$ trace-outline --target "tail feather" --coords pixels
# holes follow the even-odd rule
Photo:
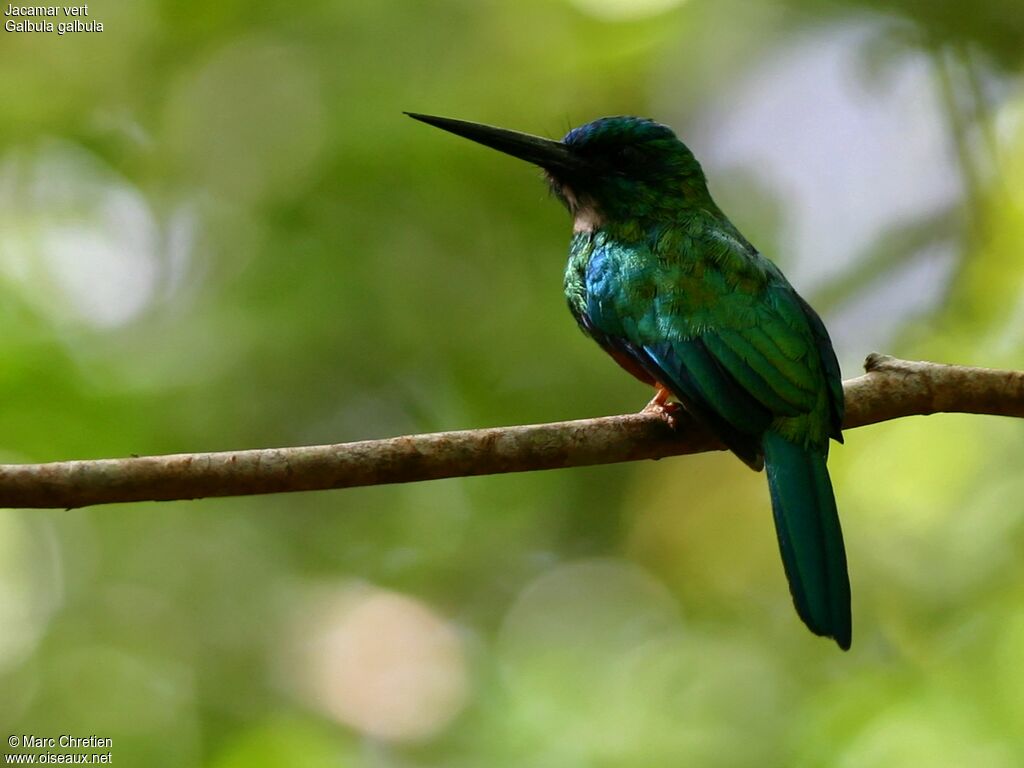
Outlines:
[[[842,535],[833,492],[824,455],[792,442],[775,432],[769,431],[764,435],[763,445],[773,511],[782,559],[797,613],[814,634],[833,638],[844,651],[850,647],[852,632],[849,583]]]

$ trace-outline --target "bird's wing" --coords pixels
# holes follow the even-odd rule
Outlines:
[[[722,270],[707,266],[695,271],[690,265],[648,257],[616,258],[614,254],[595,252],[587,272],[588,313],[594,326],[632,354],[654,378],[672,390],[688,409],[748,464],[760,466],[760,436],[776,417],[794,417],[820,410],[825,373],[817,341],[801,300],[784,280],[768,273],[761,284],[738,284]]]
[[[829,388],[830,424],[829,436],[843,444],[842,428],[845,412],[845,398],[840,367],[828,332],[820,318],[813,308],[798,295],[794,293],[810,325]]]

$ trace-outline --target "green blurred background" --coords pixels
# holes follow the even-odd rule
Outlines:
[[[848,378],[869,352],[1000,367],[1024,368],[1024,22],[1019,0],[852,2],[704,0],[497,0],[282,2],[223,0],[93,0],[88,11],[103,33],[0,33],[0,459],[15,462],[336,442],[416,432],[566,419],[638,410],[650,396],[577,331],[560,291],[570,224],[534,170],[404,118],[402,109],[473,119],[551,136],[603,114],[639,113],[671,124],[703,161],[718,202],[826,318]],[[648,463],[321,493],[43,512],[0,511],[0,734],[97,735],[113,739],[113,763],[124,766],[845,766],[1019,766],[1024,760],[1024,427],[1008,419],[949,415],[901,420],[850,432],[830,461],[847,539],[854,596],[854,647],[847,655],[808,633],[794,614],[781,570],[764,479],[724,453]]]

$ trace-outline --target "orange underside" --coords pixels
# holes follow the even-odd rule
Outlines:
[[[626,354],[615,350],[607,350],[613,358],[622,368],[641,381],[651,386],[660,386],[633,358]]]

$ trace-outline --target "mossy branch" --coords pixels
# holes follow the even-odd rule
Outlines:
[[[659,414],[639,413],[566,422],[436,433],[329,445],[0,466],[0,506],[26,508],[73,508],[99,504],[155,500],[162,501],[330,489],[580,466],[659,458],[722,449],[721,443],[683,414],[673,429]],[[845,382],[846,412],[844,430],[908,416],[948,412],[1024,417],[1024,373],[901,360],[873,353],[865,362],[866,374]]]

